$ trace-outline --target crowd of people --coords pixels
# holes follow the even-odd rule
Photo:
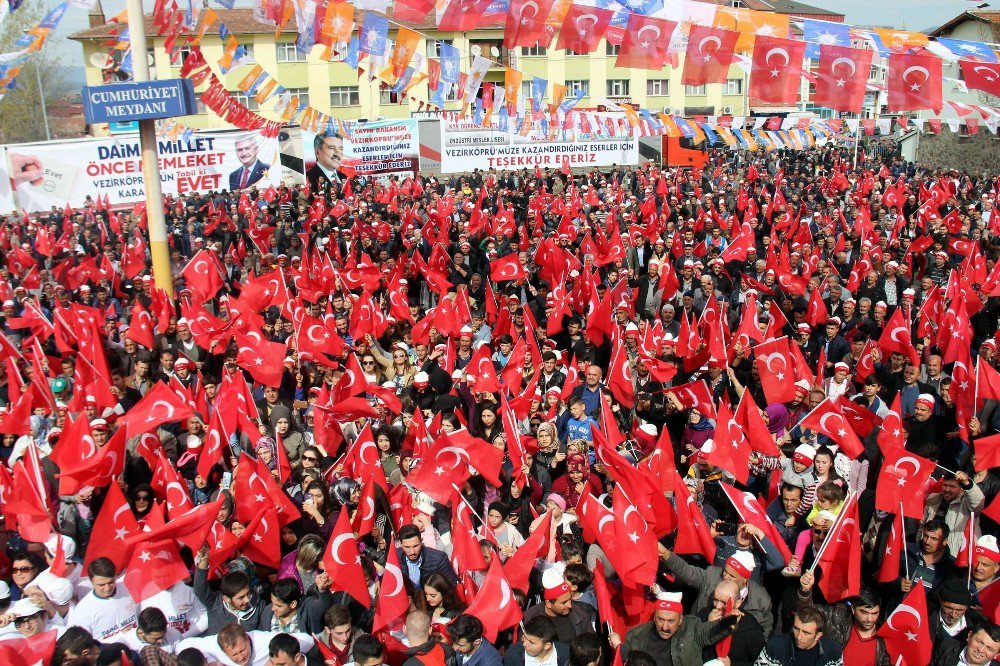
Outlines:
[[[917,664],[977,666],[997,663],[1000,556],[999,456],[1000,220],[994,213],[1000,177],[934,169],[830,146],[801,151],[711,152],[705,169],[620,166],[583,173],[543,170],[381,179],[338,175],[266,193],[253,188],[166,200],[173,293],[152,279],[144,206],[111,211],[97,195],[84,208],[8,216],[2,224],[0,347],[1,458],[0,661],[11,664],[112,665],[606,666]]]

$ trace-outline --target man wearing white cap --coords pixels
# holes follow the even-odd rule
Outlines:
[[[0,621],[7,624],[0,631],[0,640],[7,640],[19,638],[29,638],[53,629],[57,630],[57,635],[61,635],[65,631],[65,627],[51,623],[46,611],[27,598],[23,598],[13,604]]]
[[[831,400],[835,400],[841,396],[846,395],[852,391],[853,385],[850,379],[850,367],[847,363],[840,361],[833,365],[833,376],[826,379],[825,384],[825,390],[826,394]]]
[[[977,541],[974,549],[973,566],[971,574],[970,591],[973,595],[974,605],[981,605],[977,594],[982,590],[996,581],[1000,570],[1000,548],[996,537],[992,535],[982,535]]]
[[[651,655],[656,661],[658,666],[671,665],[703,664],[702,651],[730,634],[739,617],[736,613],[713,622],[704,622],[694,615],[685,615],[680,592],[659,592],[657,596],[652,620],[629,630],[622,645],[622,657],[627,660],[629,651],[640,651]]]
[[[772,606],[770,596],[760,584],[750,580],[756,565],[755,557],[747,550],[738,550],[726,559],[724,566],[710,566],[704,569],[691,565],[661,545],[660,556],[669,571],[676,576],[678,581],[698,590],[698,596],[693,606],[693,612],[697,613],[711,605],[712,591],[721,580],[730,580],[736,583],[740,590],[743,612],[754,616],[763,629],[765,636],[769,636],[773,628]]]
[[[573,603],[573,589],[565,580],[564,572],[562,566],[552,566],[542,574],[543,602],[528,609],[523,616],[525,621],[543,615],[552,621],[556,629],[558,640],[568,644],[577,636],[583,633],[593,631],[594,623],[591,613],[586,610],[589,606]]]

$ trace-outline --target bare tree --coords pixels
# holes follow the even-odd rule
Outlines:
[[[72,90],[62,58],[50,35],[41,51],[30,54],[13,86],[0,101],[0,143],[12,143],[46,140],[45,121],[42,110],[42,98],[48,107],[65,96]],[[0,53],[9,53],[17,50],[16,41],[46,14],[45,4],[25,4],[8,16],[0,26]]]

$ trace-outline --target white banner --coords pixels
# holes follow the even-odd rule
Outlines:
[[[15,194],[19,208],[32,212],[64,207],[67,203],[75,207],[82,206],[88,195],[94,198],[107,196],[111,206],[144,201],[145,193],[138,136],[131,135],[111,138],[7,146],[7,160],[12,174],[25,171],[24,162],[41,173],[40,177],[29,181],[14,179]],[[157,143],[163,193],[178,196],[213,190],[232,190],[255,185],[260,189],[281,184],[281,170],[278,155],[278,139],[262,137],[259,132],[198,132],[185,139],[159,139]]]
[[[568,162],[571,167],[604,167],[614,165],[639,164],[638,139],[626,136],[612,136],[609,128],[606,135],[594,133],[607,127],[605,120],[618,120],[623,114],[587,113],[585,118],[573,113],[577,117],[572,127],[552,131],[536,122],[526,134],[517,133],[514,123],[505,123],[495,114],[487,126],[468,118],[445,117],[441,119],[441,173],[458,173],[479,169],[515,170],[540,168],[559,169]]]
[[[328,170],[337,169],[354,173],[358,175],[384,177],[395,175],[402,179],[415,175],[419,168],[419,134],[417,119],[403,119],[368,122],[352,125],[350,136],[340,139],[329,137],[319,140],[316,134],[302,130],[304,169],[311,183],[315,183],[315,177],[310,177],[310,172],[315,175],[322,173],[321,166]],[[323,165],[317,165],[317,145],[323,152]],[[323,145],[339,143],[339,147],[331,149]],[[339,148],[343,157],[338,161],[336,152]]]
[[[11,185],[11,178],[8,169],[8,150],[6,146],[0,146],[0,214],[7,214],[18,211],[14,200]],[[29,172],[29,166],[25,164],[20,170],[21,178],[30,177]],[[24,163],[19,154],[14,160],[19,164]]]

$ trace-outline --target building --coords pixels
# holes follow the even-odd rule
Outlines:
[[[750,115],[747,105],[747,77],[742,68],[732,65],[727,83],[695,87],[681,85],[683,53],[676,68],[668,65],[659,71],[615,68],[618,47],[602,40],[596,52],[578,55],[544,47],[504,49],[502,22],[463,33],[442,33],[437,30],[431,13],[421,25],[402,24],[423,34],[418,47],[431,58],[438,57],[439,41],[450,41],[464,56],[463,70],[469,67],[476,51],[499,61],[484,80],[503,85],[505,64],[523,72],[523,94],[528,97],[531,77],[538,76],[552,82],[566,85],[569,97],[582,88],[586,93],[579,106],[595,107],[599,98],[635,103],[646,109],[684,115]],[[344,63],[321,60],[319,48],[306,55],[296,50],[294,19],[276,40],[274,29],[254,20],[251,9],[215,9],[220,19],[268,73],[276,77],[290,92],[320,111],[342,119],[407,117],[422,108],[420,101],[429,99],[426,82],[417,85],[409,96],[397,96],[377,80],[370,82]],[[112,29],[98,21],[98,25],[71,35],[71,39],[81,42],[88,86],[104,81],[103,71],[92,64],[92,56],[107,53]],[[767,3],[762,0],[731,0],[726,6],[782,12],[793,18],[809,17],[843,22],[843,15],[788,0]],[[146,15],[147,33],[150,37],[153,76],[161,78],[178,77],[180,61],[173,65],[163,47],[164,37],[155,36],[151,15]],[[217,30],[208,32],[201,44],[207,62],[219,74],[216,62],[224,52]],[[193,128],[223,128],[225,123],[209,111],[179,120]],[[245,65],[220,78],[232,92],[247,70]],[[271,108],[259,109],[255,101],[239,94],[240,100],[250,108],[272,119],[278,118]],[[805,102],[794,108],[767,111],[774,112],[805,111]],[[94,127],[93,134],[107,134],[107,127]],[[449,101],[445,109],[459,109],[457,101]],[[390,23],[389,39],[394,39],[394,24]]]
[[[938,28],[927,34],[932,37],[940,37],[980,42],[986,43],[996,50],[1000,41],[1000,11],[990,10],[970,10],[962,13]],[[943,64],[943,75],[945,79],[943,93],[945,101],[993,107],[1000,107],[1000,98],[985,92],[976,90],[965,91],[962,86],[958,86],[953,83],[949,84],[948,79],[957,80],[962,78],[959,62],[946,60]]]

